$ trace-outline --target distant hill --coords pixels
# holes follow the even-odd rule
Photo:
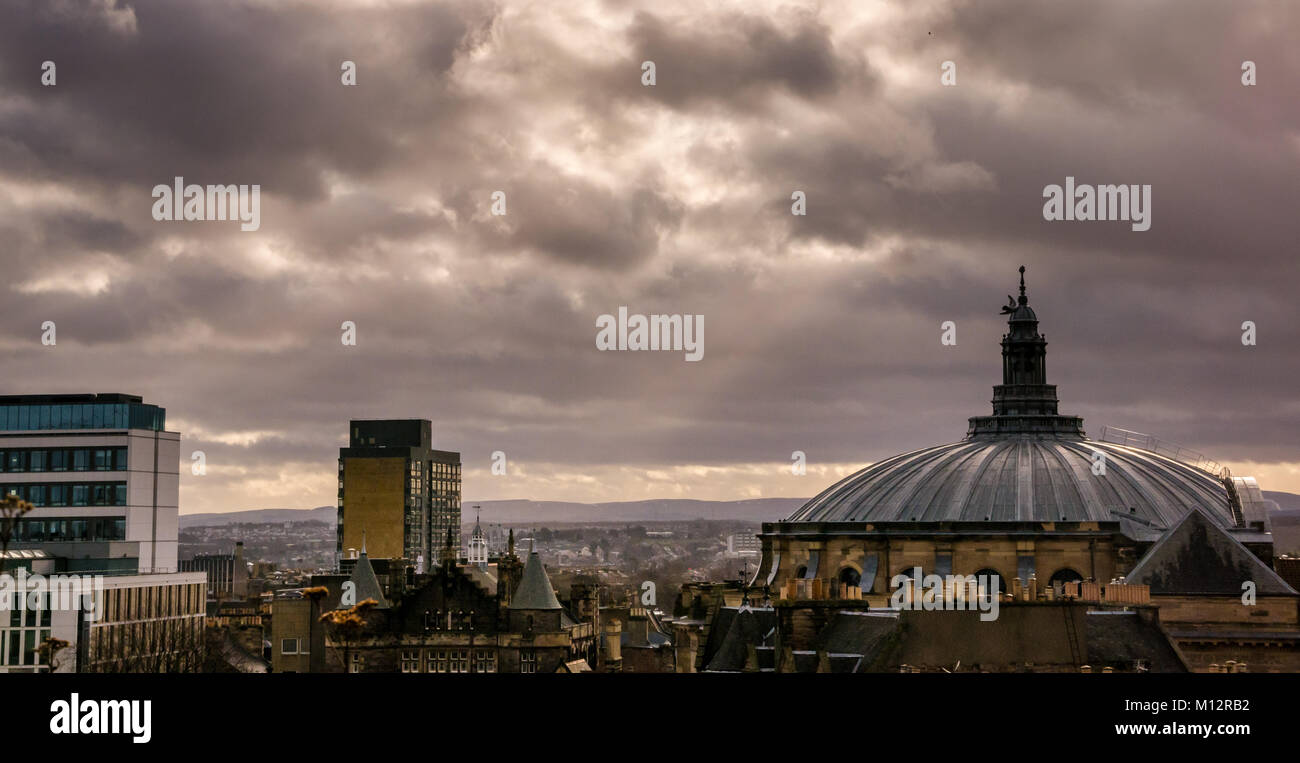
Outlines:
[[[483,523],[528,525],[546,522],[619,522],[678,521],[696,519],[763,521],[779,521],[807,502],[806,498],[765,498],[735,501],[710,501],[687,499],[662,499],[626,502],[610,502],[589,504],[570,502],[518,500],[463,502],[463,518],[468,523],[474,519],[474,506],[479,504]],[[330,505],[311,509],[267,509],[180,515],[181,529],[199,526],[317,520],[332,524],[336,522],[337,510]],[[1277,502],[1282,510],[1276,518],[1287,530],[1300,521],[1300,494],[1275,491],[1262,491],[1265,497]]]
[[[695,519],[752,521],[757,522],[781,520],[806,502],[807,498],[766,498],[735,501],[710,501],[687,499],[662,499],[628,502],[614,502],[589,504],[565,502],[518,500],[462,502],[462,514],[466,522],[472,521],[476,505],[481,506],[481,520],[488,523],[526,525],[544,522],[615,522],[678,521]]]
[[[1280,508],[1285,510],[1289,509],[1300,510],[1300,494],[1276,491],[1261,491],[1265,498],[1277,502]]]
[[[465,522],[473,521],[476,505],[481,507],[480,516],[484,523],[529,525],[547,522],[621,522],[676,521],[698,519],[764,521],[777,521],[787,516],[808,500],[803,498],[766,498],[737,501],[708,501],[688,499],[666,499],[588,504],[568,502],[517,500],[463,502],[462,516]],[[236,523],[265,523],[316,520],[334,523],[338,514],[335,507],[325,506],[312,509],[267,509],[180,515],[180,529],[202,526],[218,526]]]
[[[221,526],[239,523],[274,523],[292,521],[323,521],[333,525],[337,520],[337,507],[324,506],[311,509],[270,509],[248,510],[220,513],[181,514],[179,518],[180,529],[202,526]]]
[[[1300,495],[1290,493],[1273,491],[1262,491],[1265,497],[1278,503],[1282,510],[1271,513],[1270,520],[1273,537],[1275,554],[1300,554]]]

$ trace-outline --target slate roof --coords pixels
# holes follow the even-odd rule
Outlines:
[[[1085,631],[1084,636],[1087,660],[1093,667],[1094,672],[1107,665],[1120,665],[1126,669],[1137,660],[1145,660],[1149,671],[1163,673],[1188,672],[1188,668],[1179,657],[1169,638],[1154,625],[1143,622],[1136,611],[1092,611],[1085,614]]]
[[[715,620],[709,636],[705,657],[705,671],[743,671],[747,660],[749,646],[770,646],[774,644],[777,622],[775,609],[743,607],[721,607]]]
[[[794,664],[794,671],[798,673],[816,673],[819,665],[819,659],[818,655],[815,651],[799,650],[792,651],[792,657]]]
[[[854,672],[861,666],[869,665],[887,643],[887,637],[900,627],[899,612],[890,610],[877,612],[840,611],[835,614],[817,637],[816,645],[818,650],[823,650],[833,655],[854,655],[862,658],[849,672]],[[832,670],[836,673],[837,661],[832,656]]]
[[[356,600],[359,604],[367,599],[374,599],[377,603],[377,609],[386,609],[390,606],[384,595],[372,565],[364,549],[358,560],[350,580],[355,584]]]
[[[557,610],[561,608],[551,583],[541,562],[539,554],[534,551],[529,554],[521,579],[512,596],[508,609],[517,610]]]
[[[895,650],[910,642],[938,644],[941,649],[951,653],[949,663],[965,658],[963,643],[946,634],[903,628],[901,613],[889,610],[853,611],[837,611],[817,635],[811,649],[793,650],[789,669],[799,673],[815,673],[823,667],[821,655],[825,655],[825,668],[832,673],[853,673],[879,670],[897,660]],[[1133,612],[1087,611],[1081,638],[1088,662],[1097,670],[1107,665],[1130,671],[1137,660],[1144,660],[1150,672],[1187,672],[1188,668],[1167,636],[1154,621]],[[777,658],[776,615],[773,609],[725,607],[719,610],[705,655],[706,672],[739,672],[745,670],[750,646],[755,646],[759,671],[774,669]],[[992,633],[991,638],[1010,638],[1006,631]],[[1059,628],[1064,634],[1064,620]]]
[[[1193,594],[1242,595],[1242,581],[1254,581],[1257,594],[1296,595],[1296,591],[1271,569],[1201,509],[1192,509],[1154,544],[1126,577],[1127,583],[1149,585],[1153,594]]]

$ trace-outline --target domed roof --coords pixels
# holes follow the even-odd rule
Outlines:
[[[830,522],[947,521],[1115,521],[1124,517],[1160,529],[1171,526],[1193,506],[1203,507],[1227,526],[1234,525],[1225,487],[1213,474],[1145,449],[1084,439],[1020,435],[1001,438],[975,438],[907,453],[875,463],[822,492],[791,515],[786,521]],[[1104,455],[1104,474],[1092,474],[1096,451]]]
[[[1226,485],[1215,474],[1144,448],[1086,439],[1080,417],[1059,414],[1056,386],[1046,383],[1046,338],[1038,332],[1038,318],[1028,304],[1021,266],[1020,294],[1001,309],[1008,318],[1009,332],[1002,337],[1003,383],[994,387],[993,415],[971,417],[966,439],[889,458],[869,466],[823,492],[788,517],[786,522],[1115,521],[1122,519],[1157,531],[1168,527],[1198,506],[1228,527],[1237,524]]]

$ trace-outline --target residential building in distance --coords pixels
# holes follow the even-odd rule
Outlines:
[[[207,576],[207,595],[209,599],[222,600],[233,598],[241,599],[247,597],[249,592],[248,579],[248,566],[244,559],[243,542],[236,542],[234,550],[231,554],[197,554],[193,558],[180,561],[180,570],[184,572],[204,572]]]
[[[447,531],[453,531],[459,539],[461,516],[461,463],[459,453],[432,449],[431,421],[420,419],[398,420],[352,420],[349,427],[349,447],[339,449],[338,530],[337,558],[340,562],[365,544],[371,557],[407,560],[417,571],[434,568]]]
[[[738,533],[727,536],[727,554],[732,557],[743,556],[760,556],[762,551],[762,543],[758,536],[753,534],[742,534]]]

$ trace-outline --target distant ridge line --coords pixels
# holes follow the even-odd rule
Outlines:
[[[480,506],[481,521],[488,524],[530,525],[545,522],[578,522],[686,521],[695,519],[763,522],[783,519],[809,499],[780,497],[725,501],[710,501],[691,499],[648,499],[636,501],[591,503],[526,500],[462,501],[462,517],[472,521],[473,506]],[[323,521],[331,524],[335,522],[337,509],[331,505],[308,509],[261,509],[216,513],[181,514],[180,529],[204,526],[219,526],[238,523],[271,523],[297,521]]]

